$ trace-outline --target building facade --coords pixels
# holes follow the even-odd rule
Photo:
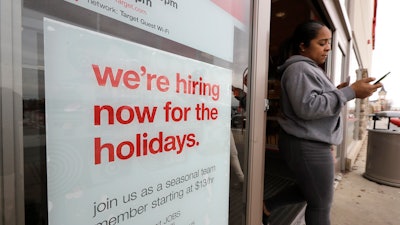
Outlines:
[[[277,144],[276,103],[279,99],[279,82],[274,72],[279,60],[279,47],[298,23],[311,19],[321,20],[333,31],[332,50],[325,66],[326,73],[334,83],[338,84],[350,76],[352,82],[359,78],[369,76],[374,40],[377,0],[332,0],[210,1],[68,0],[2,0],[0,4],[0,81],[1,89],[0,112],[0,225],[42,224],[261,224],[262,198],[293,182],[281,167]],[[365,133],[367,101],[352,100],[343,111],[345,131],[343,144],[335,147],[336,172],[350,169]],[[302,220],[304,203],[283,210],[278,217],[289,225]],[[234,96],[236,88],[246,94],[244,107]]]

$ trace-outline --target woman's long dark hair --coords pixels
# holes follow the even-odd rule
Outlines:
[[[312,39],[316,38],[317,35],[321,28],[325,26],[324,24],[318,21],[311,20],[301,24],[297,26],[292,36],[292,45],[291,50],[293,55],[300,54],[300,44],[303,43],[305,47],[309,47]]]
[[[300,53],[300,45],[303,43],[305,47],[309,47],[310,45],[311,40],[315,38],[318,34],[321,28],[325,26],[322,22],[313,20],[312,20],[305,22],[298,25],[290,38],[283,42],[280,48],[280,54],[279,58],[281,62],[282,63],[287,60],[290,56],[295,55],[299,55]]]

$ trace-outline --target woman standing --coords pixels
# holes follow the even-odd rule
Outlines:
[[[306,201],[307,205],[305,216],[306,225],[330,225],[330,212],[334,189],[334,163],[331,151],[331,145],[341,144],[343,135],[342,121],[340,116],[342,107],[349,101],[355,98],[365,98],[371,95],[382,85],[378,83],[374,85],[368,84],[375,78],[367,78],[359,80],[352,84],[343,83],[336,87],[331,82],[320,65],[324,64],[331,48],[332,33],[323,23],[315,21],[309,21],[298,26],[290,40],[288,48],[290,57],[277,70],[282,74],[281,83],[281,117],[279,121],[281,129],[278,146],[282,157],[294,174],[296,181],[296,185],[291,186],[274,196],[264,201],[264,208],[263,221],[264,225],[268,224],[268,218],[275,208],[288,204]]]

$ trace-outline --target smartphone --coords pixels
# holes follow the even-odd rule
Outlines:
[[[380,78],[375,82],[373,83],[376,84],[383,80],[386,76],[390,74],[392,72],[389,72],[387,73]]]

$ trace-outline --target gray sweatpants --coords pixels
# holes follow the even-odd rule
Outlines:
[[[330,225],[330,211],[333,199],[334,185],[334,163],[331,151],[331,145],[327,143],[306,140],[298,138],[281,131],[279,138],[279,149],[283,158],[286,162],[288,166],[293,173],[296,180],[296,184],[288,187],[283,190],[276,195],[270,198],[265,200],[265,204],[268,210],[273,213],[273,210],[282,206],[295,203],[306,202],[307,206],[305,214],[305,220],[307,225]]]

